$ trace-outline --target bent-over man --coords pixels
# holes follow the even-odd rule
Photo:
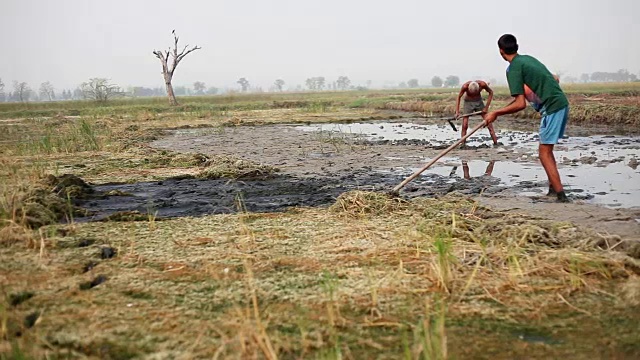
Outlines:
[[[493,91],[486,82],[479,80],[474,81],[469,81],[463,84],[461,88],[457,99],[455,117],[460,116],[460,101],[464,95],[463,113],[467,114],[479,111],[488,112],[489,107],[493,98]],[[467,136],[468,124],[469,116],[464,116],[462,122],[461,137]],[[497,137],[493,127],[490,123],[487,127],[493,141],[494,145],[498,145]],[[485,107],[481,94],[482,90],[485,90],[488,94],[487,103]]]

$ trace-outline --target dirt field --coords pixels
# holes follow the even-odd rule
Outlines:
[[[321,134],[297,130],[298,126],[278,125],[265,127],[239,127],[216,133],[204,131],[177,131],[162,139],[150,144],[154,147],[175,151],[220,155],[230,155],[275,166],[282,170],[281,174],[300,178],[301,184],[308,180],[310,188],[296,195],[328,193],[325,204],[330,204],[339,193],[349,190],[389,191],[403,179],[401,170],[415,168],[420,168],[429,159],[441,152],[443,147],[420,143],[413,144],[409,141],[394,143],[376,143],[338,134]],[[460,177],[452,184],[444,176],[430,176],[427,169],[426,177],[409,184],[403,196],[412,197],[441,195],[454,191],[473,196],[474,200],[503,209],[521,210],[536,215],[592,227],[601,232],[618,235],[630,241],[640,241],[640,194],[632,194],[636,198],[635,209],[611,209],[581,201],[581,189],[567,190],[575,201],[570,204],[558,204],[553,201],[539,201],[545,197],[522,198],[518,193],[524,186],[495,188],[495,181],[476,177],[467,180]],[[448,156],[471,161],[481,159],[502,162],[528,158],[527,162],[538,166],[536,150],[516,151],[509,145],[497,148],[469,145],[464,149],[455,149]],[[570,133],[586,136],[607,134],[606,129],[576,127],[568,129]],[[503,121],[510,129],[527,130],[532,127],[530,121],[516,121],[512,119]],[[438,124],[438,120],[429,121],[419,118],[398,120],[422,125],[432,123]],[[262,183],[264,194],[257,194],[264,202],[269,200],[267,194],[272,191],[279,192]],[[640,156],[640,141],[631,149]],[[476,136],[488,138],[488,133],[484,130]],[[513,139],[514,135],[507,132],[503,137],[504,142],[509,137]],[[533,187],[547,186],[545,180]],[[244,199],[251,205],[251,195]],[[251,192],[246,187],[242,187],[243,191]],[[307,205],[301,198],[300,205]],[[282,205],[274,203],[274,209]],[[327,191],[335,187],[337,191]],[[168,186],[175,190],[174,184]],[[309,205],[318,205],[312,201]]]
[[[640,202],[633,188],[591,188],[568,176],[587,166],[625,170],[622,176],[635,176],[639,145],[635,134],[612,127],[572,125],[569,134],[593,140],[584,144],[588,156],[574,149],[568,139],[559,171],[569,183],[570,204],[557,203],[543,194],[547,184],[537,173],[536,148],[522,143],[535,143],[533,119],[500,120],[502,147],[485,146],[486,129],[463,149],[457,149],[402,190],[399,199],[385,194],[450,143],[441,137],[410,140],[410,131],[438,131],[449,126],[434,118],[421,118],[419,113],[336,106],[325,109],[236,110],[204,117],[166,116],[110,117],[92,123],[94,138],[96,146],[72,141],[54,143],[76,151],[49,151],[40,139],[38,151],[4,147],[3,174],[14,185],[4,187],[3,208],[4,227],[0,229],[0,283],[5,300],[0,307],[0,353],[2,358],[137,358],[160,359],[221,358],[311,359],[530,358],[637,358],[640,354]],[[315,127],[337,123],[342,127],[357,123],[402,134],[396,141],[345,131],[327,131]],[[2,123],[15,137],[39,126],[38,120],[15,119]],[[59,119],[58,128],[75,126],[77,119]],[[618,206],[602,206],[608,197],[625,200]],[[58,220],[46,223],[42,207]],[[597,145],[609,150],[590,155]]]

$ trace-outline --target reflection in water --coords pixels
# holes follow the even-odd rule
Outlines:
[[[471,179],[469,167],[468,162],[467,160],[462,160],[463,176],[464,178],[469,180]],[[485,171],[481,176],[491,176],[494,169],[494,167],[496,160],[491,160],[487,165]],[[454,177],[457,171],[458,167],[459,166],[453,166],[451,171],[449,175],[449,177]]]
[[[606,167],[597,164],[574,164],[570,166],[560,165],[560,172],[565,182],[565,190],[574,199],[602,205],[609,207],[636,208],[640,209],[640,167],[635,169],[625,161],[610,162]],[[470,170],[468,174],[473,175],[469,181],[487,183],[492,179],[500,182],[494,186],[511,188],[514,192],[527,196],[533,195],[538,196],[544,195],[548,190],[548,180],[543,168],[537,164],[529,162],[517,162],[501,160],[499,166],[493,167],[487,161],[479,160],[469,160],[467,163]],[[459,182],[465,173],[456,173],[462,162],[460,158],[443,158],[443,163],[448,166],[437,166],[430,169],[429,173],[447,177],[451,183]],[[490,170],[491,176],[484,177],[480,172]],[[452,164],[457,164],[452,169]]]

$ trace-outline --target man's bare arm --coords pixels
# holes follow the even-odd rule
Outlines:
[[[457,117],[460,113],[459,111],[460,105],[460,101],[462,97],[467,90],[468,89],[468,85],[466,82],[461,88],[457,99],[456,106],[455,114]]]
[[[496,120],[500,116],[511,114],[522,110],[526,108],[526,100],[524,95],[516,95],[513,101],[506,106],[500,109],[491,112],[484,115],[485,124],[489,124]]]
[[[490,105],[493,99],[494,93],[493,91],[486,82],[483,82],[484,86],[484,88],[489,94],[485,108],[484,107],[484,112],[488,112]]]

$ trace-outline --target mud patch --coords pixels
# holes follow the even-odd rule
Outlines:
[[[144,182],[132,184],[117,184],[97,186],[95,191],[106,192],[117,190],[132,194],[127,197],[109,197],[94,199],[81,204],[94,215],[77,220],[107,220],[114,214],[129,212],[136,212],[140,214],[152,214],[158,218],[165,218],[227,213],[232,213],[240,211],[261,212],[283,211],[293,207],[308,207],[327,206],[333,204],[341,193],[356,190],[387,192],[404,179],[404,174],[382,173],[369,170],[360,170],[355,172],[336,173],[326,177],[314,177],[279,175],[271,179],[244,181],[235,181],[227,179],[182,179],[178,178],[157,182]],[[495,193],[504,189],[491,186],[499,180],[487,178],[468,180],[452,184],[449,178],[435,174],[426,174],[405,187],[403,195],[408,198],[423,196],[440,196],[454,191],[464,194]]]
[[[640,192],[624,190],[639,182],[638,166],[640,137],[600,135],[611,133],[599,129],[569,126],[568,137],[555,147],[561,175],[573,204],[556,204],[553,198],[545,196],[548,185],[537,156],[537,136],[530,120],[524,125],[517,120],[508,120],[495,125],[500,140],[504,145],[497,148],[485,145],[489,140],[487,130],[481,130],[471,138],[485,138],[481,143],[469,142],[467,149],[455,149],[399,192],[403,197],[430,196],[456,191],[475,196],[478,201],[503,209],[516,209],[537,215],[593,227],[604,233],[619,234],[632,239],[638,239],[640,212]],[[273,181],[282,182],[287,178],[309,185],[303,188],[321,191],[334,198],[345,190],[388,191],[443,150],[439,147],[447,145],[460,137],[444,122],[426,119],[403,119],[402,122],[382,121],[364,123],[370,131],[355,128],[350,124],[340,124],[337,129],[292,125],[247,126],[220,133],[193,131],[186,133],[171,132],[150,146],[175,151],[201,153],[211,156],[228,155],[278,167],[283,172]],[[389,126],[400,140],[385,140],[383,132]],[[468,162],[470,170],[468,179],[463,172],[463,160]],[[225,207],[234,209],[232,194],[228,195]],[[428,129],[437,129],[439,135],[429,138]],[[494,172],[487,174],[487,167],[494,160]],[[589,157],[597,157],[591,165],[582,162]],[[298,205],[311,204],[311,201],[296,201]],[[421,137],[412,139],[409,132],[417,133]],[[333,201],[317,201],[321,206]],[[205,186],[216,187],[218,183],[212,182]],[[407,134],[398,134],[414,126]],[[477,119],[471,119],[470,126],[474,126]],[[337,180],[344,181],[337,189]],[[145,210],[142,200],[140,210]]]

